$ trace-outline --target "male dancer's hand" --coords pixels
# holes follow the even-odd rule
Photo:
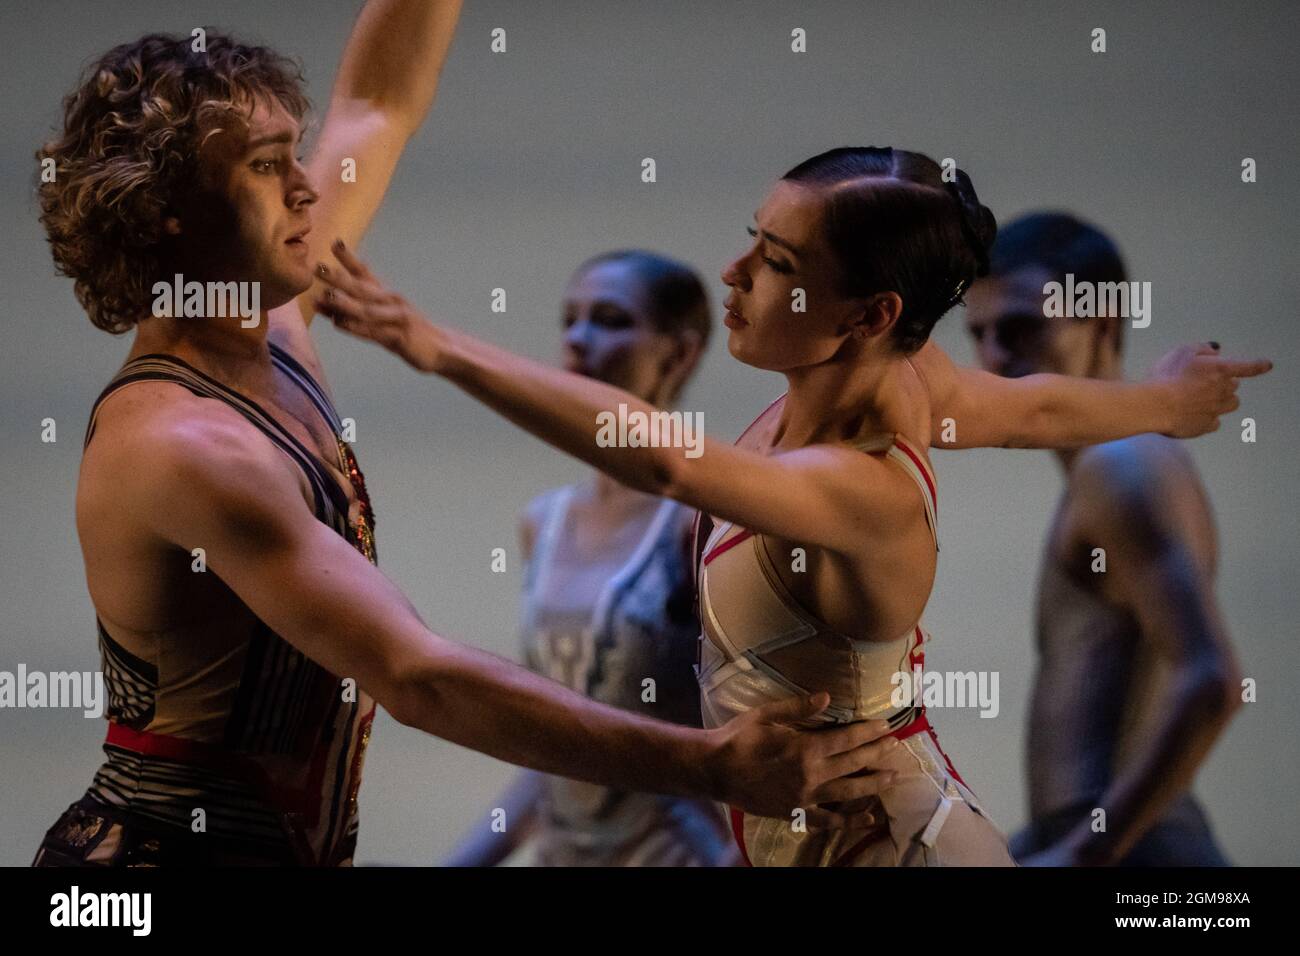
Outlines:
[[[1262,375],[1272,369],[1272,362],[1264,359],[1250,360],[1233,359],[1220,355],[1218,343],[1205,343],[1179,347],[1168,353],[1154,367],[1148,380],[1167,384],[1170,391],[1170,423],[1163,433],[1174,438],[1190,438],[1218,430],[1220,416],[1236,410],[1241,405],[1236,393],[1239,378]]]
[[[876,720],[817,730],[796,730],[790,724],[806,724],[829,705],[830,696],[823,692],[809,696],[795,696],[749,710],[708,734],[716,741],[716,760],[709,769],[717,774],[712,790],[725,802],[752,814],[790,820],[796,807],[804,810],[809,828],[834,828],[871,825],[875,818],[861,807],[874,804],[865,798],[876,796],[898,777],[893,771],[873,771],[898,744],[896,738],[885,736],[889,729],[886,721]]]

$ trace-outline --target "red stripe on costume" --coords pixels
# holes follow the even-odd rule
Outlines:
[[[748,856],[744,840],[744,812],[737,808],[729,807],[732,832],[733,836],[740,851],[743,864],[748,867],[753,866]]]
[[[895,436],[895,443],[912,461],[921,472],[931,496],[934,509],[937,517],[937,496],[935,484],[921,457],[899,436]]]
[[[745,540],[753,535],[752,531],[745,530],[717,546],[703,558],[703,564],[707,565],[718,556]]]

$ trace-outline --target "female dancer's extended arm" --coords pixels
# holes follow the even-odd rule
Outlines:
[[[871,531],[910,512],[916,489],[905,473],[875,457],[826,443],[766,456],[699,435],[694,415],[678,415],[683,425],[674,444],[637,447],[611,440],[617,427],[601,426],[611,419],[650,422],[663,411],[617,387],[530,360],[456,330],[433,325],[402,297],[388,290],[350,252],[336,245],[334,252],[342,265],[323,270],[331,294],[317,305],[340,328],[385,346],[417,369],[440,375],[541,439],[599,469],[629,487],[676,500],[756,532],[767,533],[848,554],[858,554]]]
[[[527,431],[633,488],[676,500],[754,531],[800,541],[847,555],[858,555],[871,533],[909,513],[915,490],[905,473],[877,458],[828,443],[770,455],[761,454],[681,430],[677,445],[634,446],[612,441],[610,422],[652,422],[663,411],[618,388],[525,358],[459,331],[433,325],[401,296],[389,290],[340,242],[333,249],[342,267],[321,267],[329,292],[317,306],[342,329],[384,345],[417,369],[444,377]],[[966,440],[966,445],[1010,444],[992,440],[995,430],[1014,426],[988,422],[1037,407],[1019,396],[1028,393],[1057,396],[1056,403],[1043,399],[1038,428],[1069,445],[1071,436],[1102,429],[1108,415],[1133,425],[1091,441],[1171,427],[1198,434],[1217,426],[1217,416],[1236,407],[1234,375],[1259,374],[1215,355],[1197,356],[1195,363],[1184,362],[1158,382],[1127,386],[1120,410],[1110,409],[1105,383],[1064,379],[1025,389],[998,392],[992,382],[973,389],[951,370],[928,383],[937,406],[949,401],[980,440]],[[1089,425],[1057,424],[1071,408],[1072,396]],[[1000,395],[994,416],[979,404]],[[922,360],[921,375],[937,365]]]
[[[1183,345],[1163,357],[1145,382],[1131,382],[1039,374],[1013,379],[954,364],[942,349],[931,341],[910,359],[930,391],[932,415],[932,448],[1006,447],[1021,448],[1077,448],[1151,431],[1185,439],[1216,430],[1220,416],[1240,406],[1235,394],[1238,378],[1260,375],[1273,367],[1268,360],[1235,360],[1220,355],[1211,345]]]

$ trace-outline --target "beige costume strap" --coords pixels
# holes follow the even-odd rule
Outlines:
[[[937,534],[937,481],[924,455],[899,434],[872,437],[854,445],[857,449],[867,452],[886,451],[886,458],[898,465],[911,477],[921,490],[927,523],[938,551],[939,545]]]

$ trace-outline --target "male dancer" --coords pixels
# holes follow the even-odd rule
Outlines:
[[[1238,667],[1213,592],[1218,546],[1210,505],[1190,457],[1178,441],[1155,435],[1143,435],[1087,448],[1057,452],[1067,483],[1048,536],[1038,594],[1037,639],[1040,656],[1029,723],[1028,760],[1031,823],[1011,841],[1014,854],[1026,864],[1227,865],[1190,790],[1194,775],[1241,701]],[[966,324],[984,369],[1011,378],[1044,371],[1104,379],[1120,379],[1124,316],[1105,314],[1092,318],[1044,318],[1048,282],[1126,283],[1125,269],[1113,241],[1093,227],[1065,214],[1041,213],[1019,218],[1000,231],[992,253],[990,274],[967,293]]]
[[[36,857],[37,864],[348,863],[355,847],[362,760],[376,699],[404,723],[532,769],[627,788],[708,797],[781,818],[804,806],[812,826],[835,824],[847,815],[819,804],[861,800],[888,783],[889,774],[863,774],[889,747],[884,722],[801,734],[784,725],[822,711],[828,696],[796,697],[708,732],[671,725],[595,703],[505,661],[430,633],[405,597],[374,566],[373,513],[308,337],[314,241],[357,242],[378,207],[399,153],[432,102],[460,3],[377,0],[364,9],[347,47],[316,153],[308,170],[293,155],[306,105],[295,70],[279,54],[208,33],[203,43],[155,34],[110,50],[66,101],[63,132],[39,154],[54,161],[56,181],[41,185],[42,216],[55,259],[97,327],[136,335],[127,363],[94,405],[80,476],[76,515],[110,696],[107,758],[88,792],[51,828]],[[255,320],[190,303],[159,306],[153,283],[230,283],[260,300]],[[347,159],[356,165],[355,183],[339,174]]]

